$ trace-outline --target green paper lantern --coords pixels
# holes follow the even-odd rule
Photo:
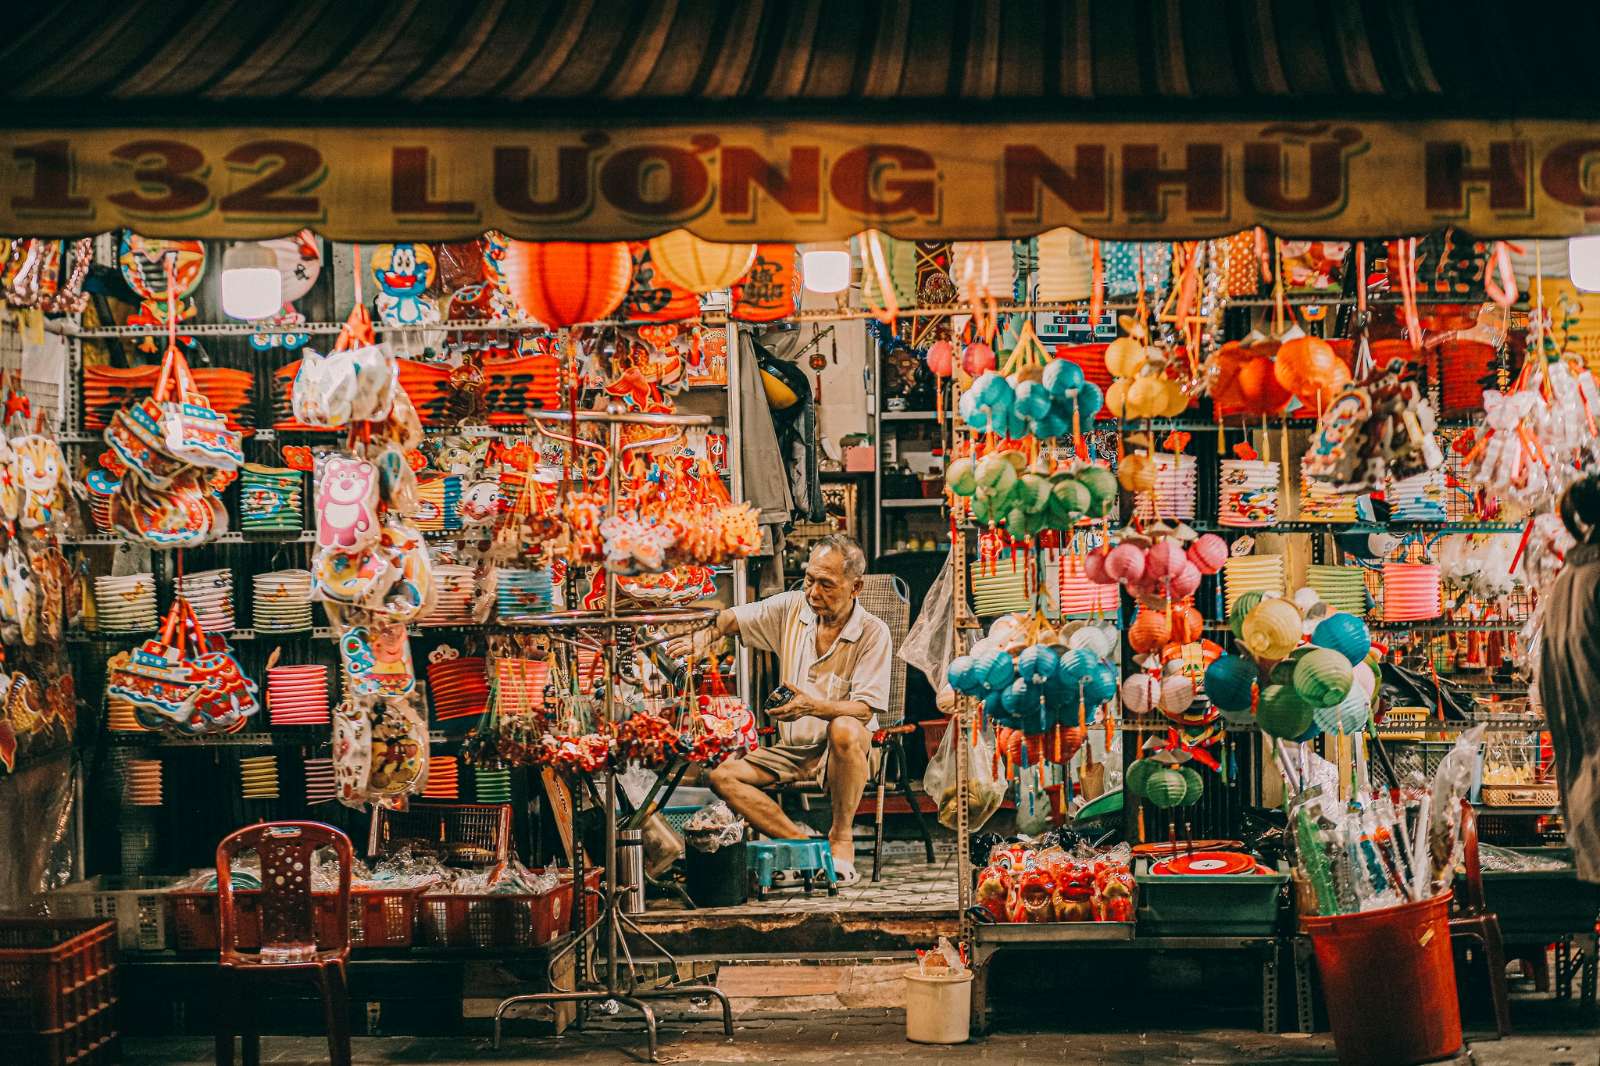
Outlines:
[[[1178,769],[1186,784],[1186,791],[1182,803],[1184,807],[1191,807],[1196,805],[1202,797],[1204,785],[1203,780],[1196,770],[1188,766],[1183,766]]]
[[[1314,712],[1315,721],[1324,733],[1351,735],[1363,731],[1367,726],[1370,716],[1369,698],[1361,689],[1353,687],[1343,700],[1335,706],[1316,708]]]
[[[1353,670],[1347,658],[1340,651],[1324,648],[1314,648],[1299,658],[1294,670],[1292,683],[1295,690],[1313,708],[1336,706],[1347,696],[1353,686]]]
[[[1289,740],[1299,737],[1310,727],[1314,719],[1314,708],[1303,700],[1291,685],[1267,685],[1261,693],[1256,715],[1257,722],[1262,731],[1272,737]]]
[[[953,460],[947,471],[947,485],[956,495],[971,496],[975,493],[977,485],[974,460],[969,456],[964,456]]]
[[[981,487],[990,490],[996,498],[1006,498],[1017,485],[1018,477],[1017,469],[1002,454],[992,453],[979,461],[975,468],[976,483]]]
[[[1117,500],[1119,487],[1115,476],[1105,467],[1091,465],[1082,468],[1074,472],[1074,476],[1088,491],[1091,500],[1085,513],[1094,518],[1104,517],[1115,504]]]
[[[1239,596],[1229,614],[1229,627],[1235,637],[1239,639],[1242,635],[1243,622],[1245,618],[1265,597],[1265,592],[1254,590],[1243,593]]]
[[[1182,773],[1175,769],[1163,768],[1154,772],[1145,783],[1145,797],[1159,808],[1170,809],[1184,802],[1188,789],[1188,784]]]
[[[1124,773],[1124,788],[1134,796],[1145,796],[1145,787],[1151,775],[1161,768],[1160,764],[1148,758],[1141,758],[1130,765]]]
[[[1022,475],[1016,494],[1017,500],[1022,508],[1030,514],[1040,514],[1052,497],[1052,486],[1048,477],[1043,474],[1030,471]]]
[[[1055,512],[1064,524],[1075,521],[1089,510],[1092,502],[1091,494],[1082,482],[1070,475],[1061,474],[1054,478],[1051,490]]]
[[[1268,676],[1268,684],[1275,684],[1292,685],[1295,671],[1299,662],[1311,649],[1307,647],[1298,648],[1286,658],[1274,665]]]

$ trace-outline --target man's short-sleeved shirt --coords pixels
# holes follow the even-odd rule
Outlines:
[[[816,647],[817,615],[805,602],[803,591],[795,590],[733,608],[741,637],[749,647],[774,653],[779,657],[782,682],[825,699],[860,701],[876,712],[887,710],[891,676],[892,642],[888,626],[857,602],[832,647],[819,656]],[[827,738],[827,722],[809,715],[791,722],[778,722],[780,743],[790,746],[825,745]],[[867,727],[870,731],[878,728],[876,713]]]

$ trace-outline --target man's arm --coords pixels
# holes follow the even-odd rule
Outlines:
[[[768,712],[771,718],[782,721],[793,720],[803,717],[812,716],[825,720],[832,720],[836,718],[854,718],[865,723],[872,718],[874,711],[867,703],[859,700],[826,700],[807,693],[800,693],[787,703]]]

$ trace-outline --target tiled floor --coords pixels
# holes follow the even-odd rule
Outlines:
[[[936,850],[934,864],[927,864],[920,843],[905,849],[886,850],[881,880],[875,883],[870,880],[871,858],[863,858],[858,867],[863,879],[831,896],[819,884],[808,897],[800,888],[771,891],[763,901],[751,900],[740,907],[700,909],[695,914],[710,918],[734,913],[753,914],[855,912],[893,912],[899,914],[947,911],[953,914],[957,908],[956,857],[953,849]]]

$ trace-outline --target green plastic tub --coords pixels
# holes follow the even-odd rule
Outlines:
[[[1205,936],[1264,937],[1276,935],[1281,894],[1290,877],[1285,873],[1265,874],[1161,876],[1137,874],[1137,934],[1142,936],[1201,937]]]

